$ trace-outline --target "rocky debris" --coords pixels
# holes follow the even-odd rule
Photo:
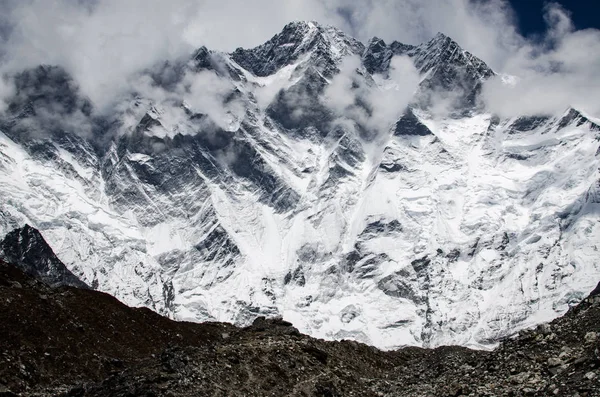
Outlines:
[[[300,334],[297,328],[293,327],[293,324],[280,318],[267,318],[263,316],[258,316],[253,322],[251,326],[245,329],[257,332],[268,330],[272,332],[281,334],[290,335],[300,335]]]
[[[222,338],[222,333],[237,330],[232,326],[225,324],[204,324],[196,326],[181,322],[175,322],[146,308],[129,308],[110,295],[90,290],[63,286],[54,288],[13,266],[0,261],[0,387],[29,396],[33,389],[52,390],[84,380],[89,382],[102,380],[115,371],[120,371],[144,358],[159,354],[171,345],[200,346]]]
[[[405,393],[392,395],[431,396],[447,395],[506,396],[600,396],[600,384],[597,379],[600,374],[600,359],[597,333],[600,328],[600,301],[598,297],[591,296],[575,307],[570,309],[566,315],[548,324],[544,324],[532,329],[523,331],[513,338],[507,339],[491,352],[456,350],[451,354],[444,350],[458,348],[441,348],[424,352],[424,357],[410,362],[411,373],[397,367],[394,371],[395,385],[404,385]],[[423,379],[427,379],[427,385],[423,384]]]
[[[226,324],[198,324],[172,321],[146,309],[129,308],[107,294],[69,287],[52,288],[11,265],[0,261],[0,396],[37,396],[58,395],[66,397],[101,396],[373,396],[600,396],[600,347],[598,341],[600,329],[600,296],[591,296],[557,320],[520,333],[502,343],[493,351],[476,351],[461,347],[446,346],[434,349],[408,348],[387,352],[353,341],[329,342],[301,335],[291,323],[280,318],[270,319],[259,317],[248,327],[242,329]]]

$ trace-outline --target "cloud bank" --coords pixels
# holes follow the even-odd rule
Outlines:
[[[567,11],[552,2],[546,8],[547,32],[541,40],[525,38],[518,31],[513,10],[505,0],[369,0],[358,2],[347,0],[257,0],[252,2],[237,0],[174,0],[167,2],[156,0],[4,0],[0,6],[0,72],[4,74],[41,64],[60,64],[76,79],[83,93],[100,109],[117,92],[131,87],[133,74],[162,60],[187,56],[202,45],[215,50],[230,51],[237,47],[252,47],[267,40],[291,20],[312,20],[333,25],[365,42],[372,36],[378,36],[389,42],[396,40],[412,45],[430,39],[438,30],[453,38],[464,48],[484,60],[498,73],[518,76],[513,86],[504,84],[498,79],[486,85],[484,98],[491,110],[507,116],[518,113],[553,113],[572,104],[596,115],[600,115],[600,99],[594,93],[600,85],[600,32],[596,30],[577,31],[573,27]],[[3,81],[0,85],[0,95],[10,93],[12,88]]]

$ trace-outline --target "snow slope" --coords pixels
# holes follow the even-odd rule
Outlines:
[[[486,347],[519,330],[558,316],[592,290],[599,278],[600,126],[572,108],[559,115],[502,120],[486,112],[476,98],[483,81],[495,74],[484,63],[442,34],[417,47],[374,39],[366,46],[333,28],[297,21],[262,46],[225,55],[200,48],[188,62],[167,64],[174,82],[152,74],[155,87],[169,93],[170,100],[136,95],[121,103],[110,118],[97,117],[59,69],[44,66],[21,75],[16,96],[0,126],[0,236],[27,223],[40,230],[63,263],[89,286],[111,293],[129,305],[143,305],[176,318],[195,321],[216,320],[246,324],[259,315],[282,316],[307,334],[328,339],[352,338],[387,349],[405,345],[436,346],[446,344]],[[413,102],[400,119],[373,133],[350,117],[341,121],[321,99],[346,56],[360,57],[362,63],[354,77],[360,87],[376,90],[385,84],[391,59],[398,55],[411,57],[422,78]],[[193,91],[194,83],[212,81],[222,101],[217,112]],[[432,108],[432,92],[456,93],[452,111],[442,116]],[[49,104],[60,109],[60,121],[42,119]]]

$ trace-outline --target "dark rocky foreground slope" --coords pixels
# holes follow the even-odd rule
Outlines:
[[[231,325],[215,323],[197,324],[172,321],[149,310],[127,307],[111,296],[95,291],[64,286],[53,288],[5,262],[0,262],[0,396],[251,396],[510,396],[578,396],[600,396],[600,295],[594,293],[563,317],[506,341],[493,352],[477,351],[456,347],[444,347],[430,350],[415,347],[387,353],[354,341],[329,342],[302,335],[286,321],[258,319],[251,327],[241,329]]]

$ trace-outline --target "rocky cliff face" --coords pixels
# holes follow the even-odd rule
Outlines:
[[[78,278],[59,260],[38,231],[26,224],[23,228],[16,229],[8,233],[0,243],[0,257],[6,261],[18,266],[27,273],[39,278],[51,286],[70,286],[82,288],[89,288]]]
[[[223,54],[202,47],[188,59],[165,62],[141,74],[139,90],[124,99],[115,99],[114,112],[100,114],[79,92],[76,83],[61,68],[45,66],[16,75],[16,93],[0,123],[0,234],[28,224],[38,229],[70,271],[93,288],[108,292],[131,305],[142,305],[174,318],[197,321],[215,320],[249,324],[259,315],[282,316],[310,335],[331,339],[351,338],[388,349],[404,345],[433,346],[452,344],[487,347],[516,331],[560,315],[590,292],[600,275],[598,264],[599,133],[599,122],[573,109],[556,115],[502,119],[488,113],[477,97],[482,83],[495,73],[484,63],[442,34],[417,47],[373,39],[366,46],[336,29],[308,22],[295,22],[260,47]],[[409,57],[419,74],[412,101],[391,114],[399,116],[381,120],[373,99],[400,88],[390,77],[393,56]],[[340,75],[349,80],[347,111],[341,112],[326,99]]]

